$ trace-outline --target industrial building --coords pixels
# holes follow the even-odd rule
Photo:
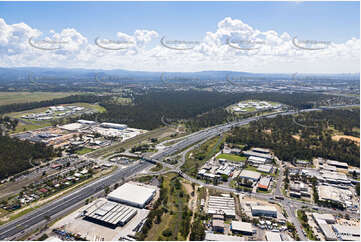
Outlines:
[[[213,215],[217,214],[221,214],[225,216],[226,217],[234,218],[235,216],[235,205],[234,198],[232,197],[212,196],[209,196],[208,203],[208,209],[207,214]]]
[[[341,189],[331,186],[320,185],[318,188],[319,199],[322,201],[329,201],[336,202],[345,206],[349,205],[350,202],[352,204],[350,200],[351,200],[352,196],[352,192],[348,190]]]
[[[249,180],[256,181],[258,181],[260,179],[261,175],[260,173],[255,171],[247,170],[243,169],[239,176],[239,178],[243,179],[242,178]]]
[[[245,239],[243,237],[235,236],[226,235],[222,234],[218,234],[207,232],[205,234],[205,241],[245,241]]]
[[[143,208],[152,200],[156,193],[156,189],[155,188],[151,188],[148,186],[139,185],[134,183],[125,183],[115,190],[108,194],[107,199],[113,201],[118,202],[132,206],[136,207]]]
[[[265,232],[265,237],[267,241],[282,241],[282,239],[280,233],[268,231]]]
[[[271,173],[273,170],[273,166],[271,165],[259,165],[257,169],[257,171],[265,173]]]
[[[344,241],[360,241],[360,227],[354,226],[352,226],[335,224],[331,226],[338,237],[339,238]]]
[[[270,154],[270,149],[262,148],[252,148],[251,151],[264,154]]]
[[[332,184],[336,184],[351,185],[351,181],[347,176],[346,174],[338,172],[324,171],[320,171],[322,178],[320,179],[328,183]]]
[[[250,165],[258,167],[258,166],[263,165],[267,162],[267,159],[265,158],[254,156],[249,156],[248,158],[248,162]]]
[[[92,125],[96,124],[96,122],[95,121],[83,120],[78,120],[77,122],[81,124]]]
[[[344,162],[341,162],[333,160],[328,160],[326,161],[329,166],[335,166],[336,168],[347,169],[348,169],[348,164]]]
[[[86,220],[94,222],[103,225],[113,228],[124,225],[128,222],[137,214],[137,210],[133,208],[114,202],[108,201],[102,201],[100,200],[86,210],[84,212],[84,217]]]
[[[269,188],[271,181],[271,177],[262,177],[258,183],[258,189],[267,191]]]
[[[326,240],[337,240],[337,239],[336,235],[332,229],[329,224],[334,224],[336,221],[335,217],[331,214],[326,214],[312,213],[312,216],[316,223],[319,227],[321,231],[325,237]]]
[[[101,123],[100,126],[106,128],[110,128],[123,130],[127,128],[127,125],[123,124],[109,123]]]
[[[256,231],[254,227],[253,227],[251,223],[249,223],[238,221],[232,221],[231,225],[230,229],[231,228],[232,233],[236,233],[246,235],[253,235]]]
[[[277,210],[275,206],[261,206],[257,205],[257,206],[252,205],[251,208],[252,216],[259,216],[272,217],[277,218]]]
[[[253,156],[268,159],[266,160],[270,160],[272,159],[272,155],[271,154],[267,154],[251,151],[243,151],[243,154],[247,156]]]

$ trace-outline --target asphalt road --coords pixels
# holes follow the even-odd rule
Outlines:
[[[127,177],[144,169],[152,165],[143,161],[132,166],[122,169],[117,170],[110,175],[103,178],[97,180],[81,188],[74,191],[67,195],[60,198],[25,215],[0,227],[0,240],[4,240],[20,233],[26,229],[44,221],[48,219],[55,219],[51,216],[56,216],[57,214],[79,202],[87,198],[100,191],[106,187],[115,183],[122,179]]]

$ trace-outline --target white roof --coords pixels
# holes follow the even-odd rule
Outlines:
[[[279,233],[268,231],[265,232],[266,240],[269,241],[282,241],[282,239],[280,235],[280,233]]]
[[[352,236],[360,236],[360,227],[356,226],[351,226],[335,224],[336,225],[332,225],[335,231],[341,234],[346,234]]]
[[[156,189],[132,183],[126,183],[121,186],[115,190],[108,194],[107,198],[111,200],[120,201],[126,201],[137,204],[142,205],[144,205],[148,200],[156,191]]]
[[[241,174],[239,176],[241,177],[248,178],[252,179],[257,180],[260,178],[261,174],[259,172],[248,170],[242,170]]]
[[[252,211],[253,210],[268,211],[272,211],[277,212],[277,210],[275,206],[266,206],[264,205],[260,206],[262,205],[258,205],[256,206],[251,206]]]
[[[206,232],[205,239],[205,241],[242,241],[246,240],[242,237],[236,236],[232,236],[221,234],[217,234]]]
[[[251,223],[249,223],[238,221],[232,221],[231,227],[232,225],[232,230],[241,231],[249,232],[252,233],[253,231],[253,227]]]

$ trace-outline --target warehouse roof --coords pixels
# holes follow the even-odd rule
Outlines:
[[[246,240],[242,237],[236,236],[232,236],[221,234],[217,234],[206,232],[205,241],[242,241]]]
[[[232,230],[240,231],[245,232],[253,233],[253,227],[251,223],[249,223],[238,221],[232,221],[231,226]]]
[[[98,201],[93,205],[88,208],[85,215],[87,218],[91,218],[97,220],[113,225],[117,225],[118,223],[123,224],[124,224],[132,217],[137,213],[137,210],[133,208],[126,206],[120,204],[115,202],[107,201],[99,200],[101,201]]]
[[[258,185],[259,188],[268,189],[269,185],[270,185],[271,179],[270,177],[262,177],[259,182]]]
[[[268,231],[265,232],[266,240],[269,241],[282,241],[282,239],[280,235],[280,233],[279,233]]]
[[[351,236],[360,236],[360,227],[356,226],[351,226],[335,224],[336,225],[332,225],[334,230],[339,233]]]
[[[244,169],[239,176],[242,178],[245,177],[243,178],[247,178],[257,180],[260,178],[261,174],[258,172]]]
[[[251,209],[254,210],[270,211],[274,211],[277,212],[277,210],[275,206],[269,206],[261,205],[263,206],[259,205],[255,205],[257,206],[251,206]]]
[[[259,165],[257,169],[257,171],[261,172],[270,173],[272,170],[273,166],[271,165]]]
[[[122,201],[128,201],[132,203],[141,204],[145,204],[153,195],[156,191],[156,189],[140,185],[133,183],[125,183],[115,190],[108,194],[107,198],[111,200]]]

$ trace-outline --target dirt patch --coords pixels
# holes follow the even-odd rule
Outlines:
[[[360,138],[358,137],[343,135],[334,135],[333,137],[332,135],[332,140],[338,141],[342,138],[344,139],[348,139],[354,142],[358,145],[360,145]]]
[[[263,131],[268,134],[272,134],[272,131],[269,129]]]

